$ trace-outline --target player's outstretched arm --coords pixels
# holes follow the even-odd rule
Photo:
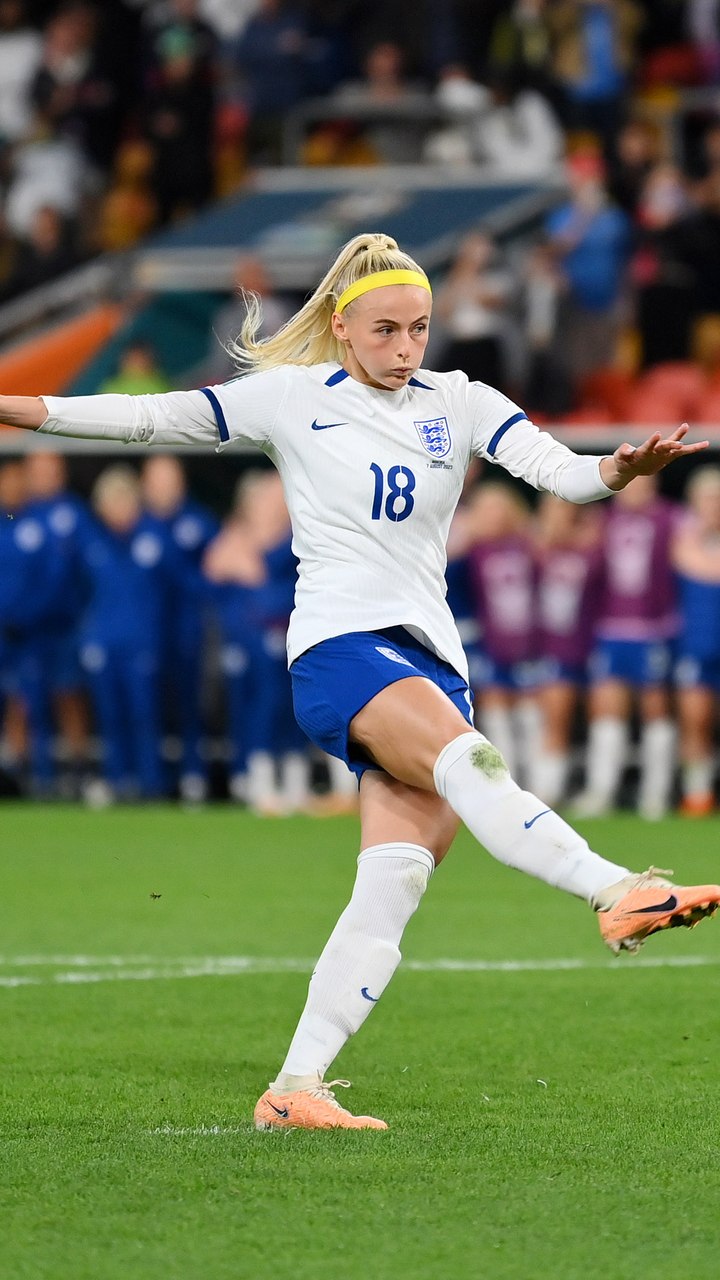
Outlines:
[[[47,409],[42,399],[38,397],[20,396],[0,396],[0,422],[6,425],[35,430],[43,424],[48,416]]]
[[[698,453],[708,448],[709,444],[707,440],[690,444],[682,443],[688,431],[688,424],[684,423],[667,437],[663,438],[660,432],[656,432],[637,448],[627,443],[621,444],[613,455],[603,458],[599,468],[602,479],[609,488],[616,491],[623,489],[636,476],[656,474],[665,467],[678,458]]]
[[[217,403],[217,396],[210,399],[200,390],[133,395],[109,393],[72,397],[45,395],[41,397],[0,396],[0,422],[49,434],[89,439],[164,446],[181,445],[200,446],[217,445],[219,438],[218,421],[213,402]]]

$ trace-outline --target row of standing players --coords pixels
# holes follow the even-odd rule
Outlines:
[[[6,702],[5,764],[17,754],[13,711],[21,710],[27,726],[33,790],[51,795],[55,784],[55,737],[59,721],[65,750],[82,758],[87,746],[77,690],[87,688],[102,746],[101,777],[86,788],[89,800],[161,796],[176,788],[185,800],[200,801],[208,794],[205,698],[209,652],[218,654],[230,795],[263,812],[305,808],[310,793],[307,743],[294,721],[283,643],[296,580],[287,514],[275,472],[252,472],[241,481],[233,512],[221,529],[213,515],[187,496],[183,469],[175,457],[152,457],[138,478],[128,467],[111,467],[101,474],[93,490],[92,511],[66,487],[63,458],[42,452],[0,468],[0,694]],[[545,495],[533,515],[516,489],[490,482],[471,489],[456,514],[449,545],[448,592],[469,659],[479,726],[504,753],[514,774],[550,806],[568,799],[577,711],[584,710],[588,719],[584,789],[573,802],[586,816],[603,813],[616,801],[629,757],[631,723],[639,722],[637,807],[648,817],[660,817],[672,803],[679,755],[683,810],[697,815],[713,808],[715,702],[720,690],[720,471],[706,465],[692,474],[684,508],[658,497],[652,480],[638,479],[603,509],[579,508]],[[327,760],[332,794],[340,808],[351,801],[354,783],[341,762]],[[159,748],[168,734],[181,744],[175,779]]]
[[[86,800],[98,806],[116,799],[152,799],[176,792],[189,803],[203,801],[209,792],[208,719],[223,720],[230,796],[265,812],[302,810],[310,798],[308,742],[294,721],[284,638],[293,601],[296,566],[279,478],[275,472],[251,472],[240,482],[233,512],[222,528],[212,513],[188,496],[182,466],[174,456],[151,457],[138,476],[129,466],[110,466],[97,477],[90,507],[67,488],[65,463],[60,455],[39,452],[0,468],[0,694],[5,710],[4,768],[11,773],[28,752],[31,794],[47,796],[57,793],[58,739],[63,750],[66,778],[81,777],[89,748],[84,702],[88,694],[95,730],[101,744],[99,775],[81,783]],[[342,762],[327,760],[332,792],[340,806],[354,796],[354,780]],[[219,707],[209,707],[208,690],[220,688]],[[178,745],[177,760],[168,760],[167,743]]]

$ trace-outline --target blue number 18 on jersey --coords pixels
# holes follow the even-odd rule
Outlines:
[[[392,522],[399,522],[405,519],[411,514],[414,507],[413,493],[416,483],[415,475],[410,468],[396,465],[389,468],[387,475],[388,490],[384,505],[385,516]],[[372,520],[380,520],[383,509],[383,499],[385,488],[385,478],[381,467],[373,462],[369,468],[374,477],[374,491],[372,511]]]

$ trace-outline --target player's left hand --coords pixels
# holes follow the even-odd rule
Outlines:
[[[678,458],[691,455],[705,450],[710,445],[708,440],[689,444],[682,443],[689,429],[688,424],[684,423],[667,437],[663,438],[661,432],[657,432],[636,448],[626,442],[619,446],[612,457],[618,480],[622,480],[622,487],[638,475],[655,475],[670,463]]]

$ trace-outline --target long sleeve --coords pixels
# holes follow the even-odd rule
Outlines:
[[[114,440],[129,443],[145,443],[149,445],[184,445],[217,446],[220,439],[216,417],[211,402],[203,392],[194,390],[185,392],[180,391],[150,395],[103,394],[77,397],[42,396],[48,412],[48,418],[38,430],[44,433],[92,439]]]
[[[545,490],[572,503],[583,504],[610,496],[614,492],[603,481],[600,472],[600,464],[604,455],[579,455],[526,420],[515,423],[499,441],[493,454],[489,455],[491,461],[502,466],[514,476],[521,478],[538,490]]]

